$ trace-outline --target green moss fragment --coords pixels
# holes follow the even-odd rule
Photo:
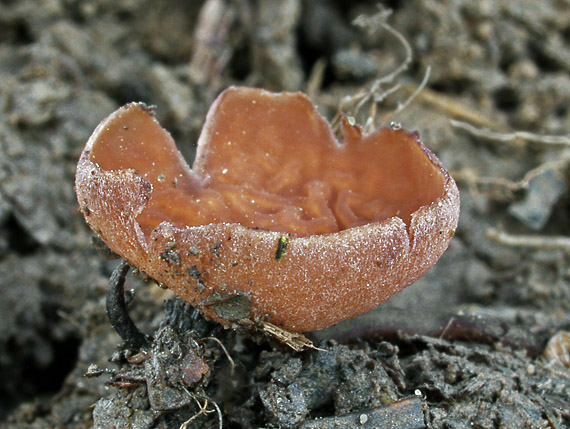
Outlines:
[[[278,261],[282,258],[286,250],[288,243],[288,236],[286,235],[282,235],[279,240],[275,257],[275,260]]]

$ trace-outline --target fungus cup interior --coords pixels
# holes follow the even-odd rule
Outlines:
[[[369,135],[364,135],[359,127],[343,124],[345,136],[343,145],[337,141],[329,126],[316,111],[308,99],[302,94],[273,94],[260,90],[240,88],[227,90],[212,108],[199,141],[196,158],[192,170],[178,151],[169,133],[162,128],[142,104],[132,104],[120,109],[101,131],[92,146],[89,159],[106,171],[132,169],[153,185],[150,201],[137,219],[146,236],[165,220],[180,228],[198,226],[213,223],[231,223],[301,236],[332,233],[398,216],[409,226],[411,213],[442,196],[446,177],[442,174],[440,166],[415,134],[385,127]]]
[[[89,140],[79,162],[76,179],[76,193],[86,221],[114,252],[200,309],[209,317],[229,326],[237,320],[267,321],[296,333],[319,329],[370,310],[422,276],[442,256],[456,228],[459,214],[459,195],[454,181],[433,154],[423,144],[416,133],[385,127],[366,135],[359,127],[343,122],[344,142],[338,143],[329,125],[302,93],[270,93],[260,89],[230,88],[221,94],[210,109],[199,142],[192,170],[182,157],[169,133],[159,126],[151,110],[141,103],[127,104],[102,121]]]

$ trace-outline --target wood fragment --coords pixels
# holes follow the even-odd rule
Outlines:
[[[228,63],[231,57],[232,49],[229,43],[229,33],[231,25],[235,18],[235,10],[231,4],[227,4],[221,0],[207,0],[200,11],[194,33],[193,54],[188,69],[193,79],[198,83],[204,83],[218,76]]]

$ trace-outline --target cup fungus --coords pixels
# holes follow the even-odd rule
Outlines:
[[[459,214],[459,194],[454,180],[419,139],[418,134],[385,126],[370,134],[343,121],[344,143],[339,143],[327,123],[302,93],[271,93],[260,89],[230,88],[223,92],[211,107],[198,143],[196,159],[191,170],[181,155],[169,133],[158,124],[151,109],[140,103],[127,104],[102,121],[90,138],[79,161],[76,178],[76,194],[87,223],[113,251],[213,319],[227,326],[244,319],[267,321],[291,332],[304,332],[324,328],[372,309],[422,276],[441,257],[455,231]]]

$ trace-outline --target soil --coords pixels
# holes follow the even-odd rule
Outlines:
[[[8,428],[83,427],[181,428],[257,428],[417,427],[458,428],[570,427],[569,338],[559,333],[570,330],[570,196],[568,190],[570,155],[570,8],[569,0],[383,1],[391,16],[371,1],[248,0],[160,1],[2,0],[0,6],[0,426]],[[221,328],[155,285],[129,276],[130,313],[140,328],[155,337],[147,353],[125,350],[105,315],[105,288],[117,262],[98,253],[76,203],[73,187],[75,167],[84,144],[99,121],[125,102],[140,101],[157,106],[157,118],[173,135],[186,157],[191,160],[207,109],[218,93],[232,84],[308,93],[325,116],[332,120],[344,98],[344,111],[363,125],[374,112],[369,101],[359,111],[349,97],[371,93],[378,102],[374,124],[395,121],[418,133],[459,182],[462,204],[459,229],[444,257],[425,277],[371,313],[309,336],[321,350],[296,352],[272,340]],[[429,81],[416,97],[400,109],[424,79],[429,66]],[[351,24],[360,15],[360,26]]]

